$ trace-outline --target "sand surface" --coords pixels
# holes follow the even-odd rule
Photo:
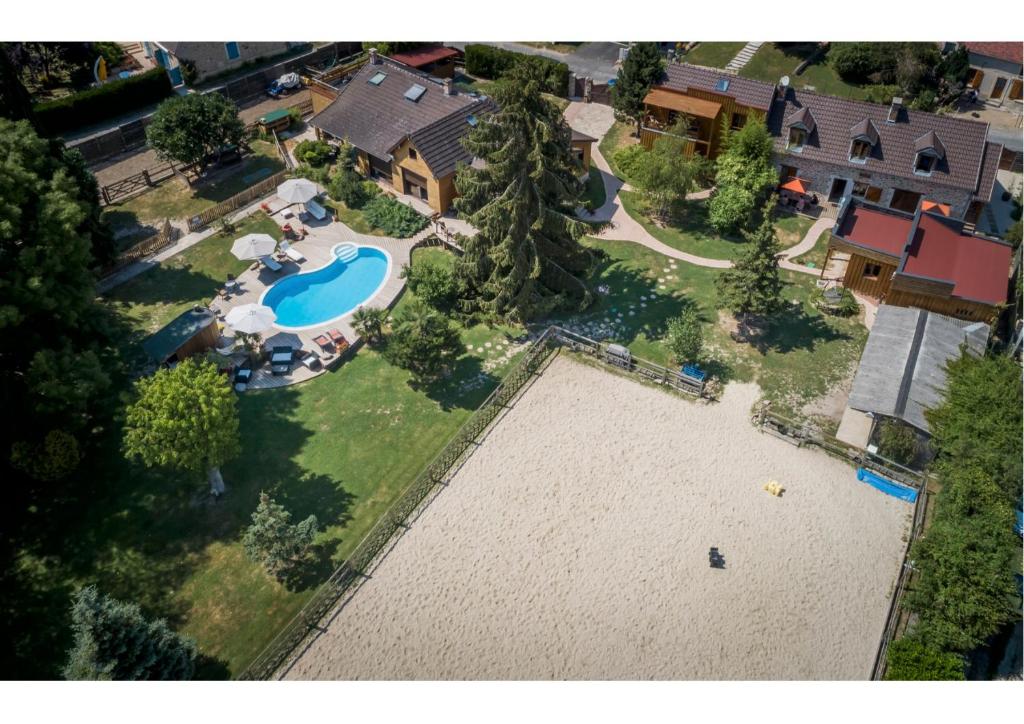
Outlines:
[[[698,404],[562,356],[553,361],[386,556],[285,674],[298,679],[868,679],[904,546],[911,506],[858,482],[851,467],[813,449],[799,449],[754,429],[748,411],[759,394],[756,385],[730,384],[719,404]],[[787,489],[782,499],[768,495],[761,486],[772,477]],[[708,550],[717,545],[725,559],[725,570],[709,568]]]

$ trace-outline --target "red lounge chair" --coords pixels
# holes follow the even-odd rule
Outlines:
[[[337,329],[335,328],[327,331],[327,333],[336,346],[343,347],[341,346],[347,347],[349,344],[345,336]]]
[[[332,344],[331,340],[327,336],[323,335],[320,335],[314,338],[314,342],[324,351],[330,351]]]

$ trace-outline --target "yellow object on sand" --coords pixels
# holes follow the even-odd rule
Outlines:
[[[776,480],[771,480],[763,486],[764,490],[768,492],[774,496],[779,497],[783,494],[784,489]]]

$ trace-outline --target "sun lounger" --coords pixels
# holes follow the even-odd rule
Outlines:
[[[334,343],[325,335],[320,335],[314,338],[314,342],[324,351],[330,351]]]
[[[269,255],[260,257],[259,261],[267,268],[275,272],[281,271],[283,267]]]
[[[286,240],[282,240],[279,245],[279,249],[289,258],[297,263],[306,261],[306,259],[302,253],[290,245],[290,243]]]
[[[293,349],[289,346],[276,346],[272,349],[270,361],[272,374],[277,375],[288,374],[291,370],[294,353]]]
[[[350,344],[344,335],[336,328],[330,330],[327,332],[335,346],[339,354],[347,349]]]
[[[313,199],[305,203],[305,208],[308,213],[318,220],[322,220],[327,217],[327,210],[315,200]]]

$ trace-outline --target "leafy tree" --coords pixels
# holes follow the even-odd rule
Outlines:
[[[935,516],[925,536],[917,541],[912,548],[912,559],[920,574],[906,598],[906,606],[920,615],[915,631],[927,645],[944,651],[965,652],[982,644],[1020,609],[1014,602],[1017,588],[1014,574],[1020,565],[1020,542],[1013,530],[1014,514],[1005,494],[990,474],[980,467],[959,465],[956,470],[946,469],[942,477],[943,488],[937,499]]]
[[[11,464],[36,480],[45,481],[54,481],[65,477],[76,469],[81,457],[77,439],[72,435],[60,429],[48,432],[42,442],[37,445],[24,441],[17,441],[12,445],[11,456]]]
[[[291,514],[284,507],[277,503],[265,493],[261,493],[258,506],[252,517],[252,524],[246,529],[242,540],[246,553],[250,559],[263,565],[271,575],[280,577],[288,573],[303,562],[318,532],[318,522],[316,516],[312,515],[297,524],[291,524]]]
[[[461,351],[461,343],[458,331],[447,317],[418,300],[401,310],[397,317],[386,350],[387,357],[392,363],[412,372],[419,381],[429,381],[439,378]]]
[[[671,209],[684,200],[687,194],[696,189],[704,161],[701,156],[685,154],[688,122],[683,118],[669,132],[661,136],[653,143],[650,151],[638,156],[638,161],[633,169],[634,184],[641,192],[657,217],[665,217]]]
[[[703,332],[700,318],[696,308],[688,307],[677,317],[668,321],[666,343],[677,363],[695,362],[699,360],[703,346]]]
[[[1022,222],[1019,218],[1007,231],[1004,236],[1004,240],[1012,244],[1014,250],[1019,248],[1024,235],[1022,227]]]
[[[578,242],[588,227],[574,217],[583,188],[577,176],[578,168],[570,150],[571,132],[559,109],[541,95],[543,78],[534,66],[519,63],[505,74],[510,82],[498,85],[494,93],[499,109],[482,117],[464,139],[464,145],[475,157],[486,160],[485,168],[463,167],[458,171],[456,207],[480,232],[464,241],[464,255],[458,260],[456,270],[468,289],[463,311],[475,311],[512,320],[529,320],[566,307],[584,308],[592,302],[592,293],[580,277],[591,267],[592,255]]]
[[[721,304],[736,314],[769,314],[780,307],[783,284],[779,274],[778,257],[780,250],[773,222],[773,212],[776,198],[772,197],[765,203],[762,222],[754,232],[743,232],[750,246],[735,263],[733,267],[722,272],[715,281]]]
[[[451,308],[463,291],[460,280],[451,267],[443,264],[419,263],[414,266],[406,265],[402,268],[401,277],[406,279],[410,289],[416,296],[427,304],[440,310],[446,310]]]
[[[388,310],[384,308],[360,306],[353,314],[352,323],[357,333],[371,344],[382,342],[384,338],[384,330],[389,314]]]
[[[350,168],[341,167],[336,170],[327,184],[328,195],[333,199],[341,202],[351,209],[362,209],[374,194],[370,191],[366,181]],[[376,185],[372,185],[373,189],[377,189]]]
[[[176,96],[163,101],[158,107],[146,129],[147,141],[160,157],[187,166],[194,166],[202,173],[216,153],[219,159],[220,152],[228,146],[241,144],[244,136],[244,127],[234,103],[218,93],[192,93],[182,96]]]
[[[96,301],[94,265],[99,248],[108,240],[98,216],[95,184],[78,163],[79,155],[66,153],[62,143],[39,137],[27,120],[15,122],[0,117],[0,254],[3,264],[0,288],[0,403],[5,411],[0,459],[6,464],[10,459],[10,445],[22,441],[21,452],[44,445],[44,437],[56,428],[76,436],[94,427],[101,401],[109,389],[111,364],[105,311]]]
[[[63,673],[67,680],[189,680],[194,674],[197,649],[194,641],[171,630],[163,619],[149,620],[144,617],[138,605],[119,601],[99,593],[95,587],[90,586],[80,590],[75,597],[71,611],[74,644]]]
[[[330,144],[322,140],[307,139],[298,143],[293,150],[294,157],[301,163],[310,165],[314,167],[320,167],[326,165],[330,160],[333,154],[333,150]]]
[[[56,86],[68,79],[72,69],[72,64],[68,61],[66,44],[53,42],[28,42],[21,45],[22,52],[26,67],[32,80],[36,84],[45,88]]]
[[[964,661],[962,657],[954,653],[942,651],[928,646],[917,636],[911,635],[895,640],[887,650],[887,667],[884,679],[894,681],[917,681],[964,680]]]
[[[618,72],[612,96],[613,107],[619,115],[635,123],[638,135],[645,110],[643,101],[653,84],[657,82],[664,70],[664,63],[657,44],[653,42],[640,42],[632,45]]]
[[[168,466],[191,472],[206,471],[213,495],[219,496],[226,490],[219,467],[239,453],[237,400],[226,377],[219,373],[216,366],[210,362],[188,359],[171,369],[164,369],[136,383],[137,400],[126,409],[124,450],[131,457],[138,457],[147,466]]]
[[[940,473],[970,465],[986,470],[1005,492],[1008,500],[1019,500],[1021,496],[1022,466],[1022,445],[1021,430],[1024,425],[1021,368],[1013,359],[1005,356],[976,357],[965,354],[947,364],[947,380],[945,397],[940,405],[926,412],[934,447],[937,451],[936,465]]]
[[[721,233],[734,232],[746,226],[753,219],[755,212],[769,196],[778,182],[778,173],[773,164],[773,140],[764,122],[752,119],[737,131],[728,133],[725,138],[725,149],[717,158],[715,164],[715,191],[708,202],[709,222]]]

